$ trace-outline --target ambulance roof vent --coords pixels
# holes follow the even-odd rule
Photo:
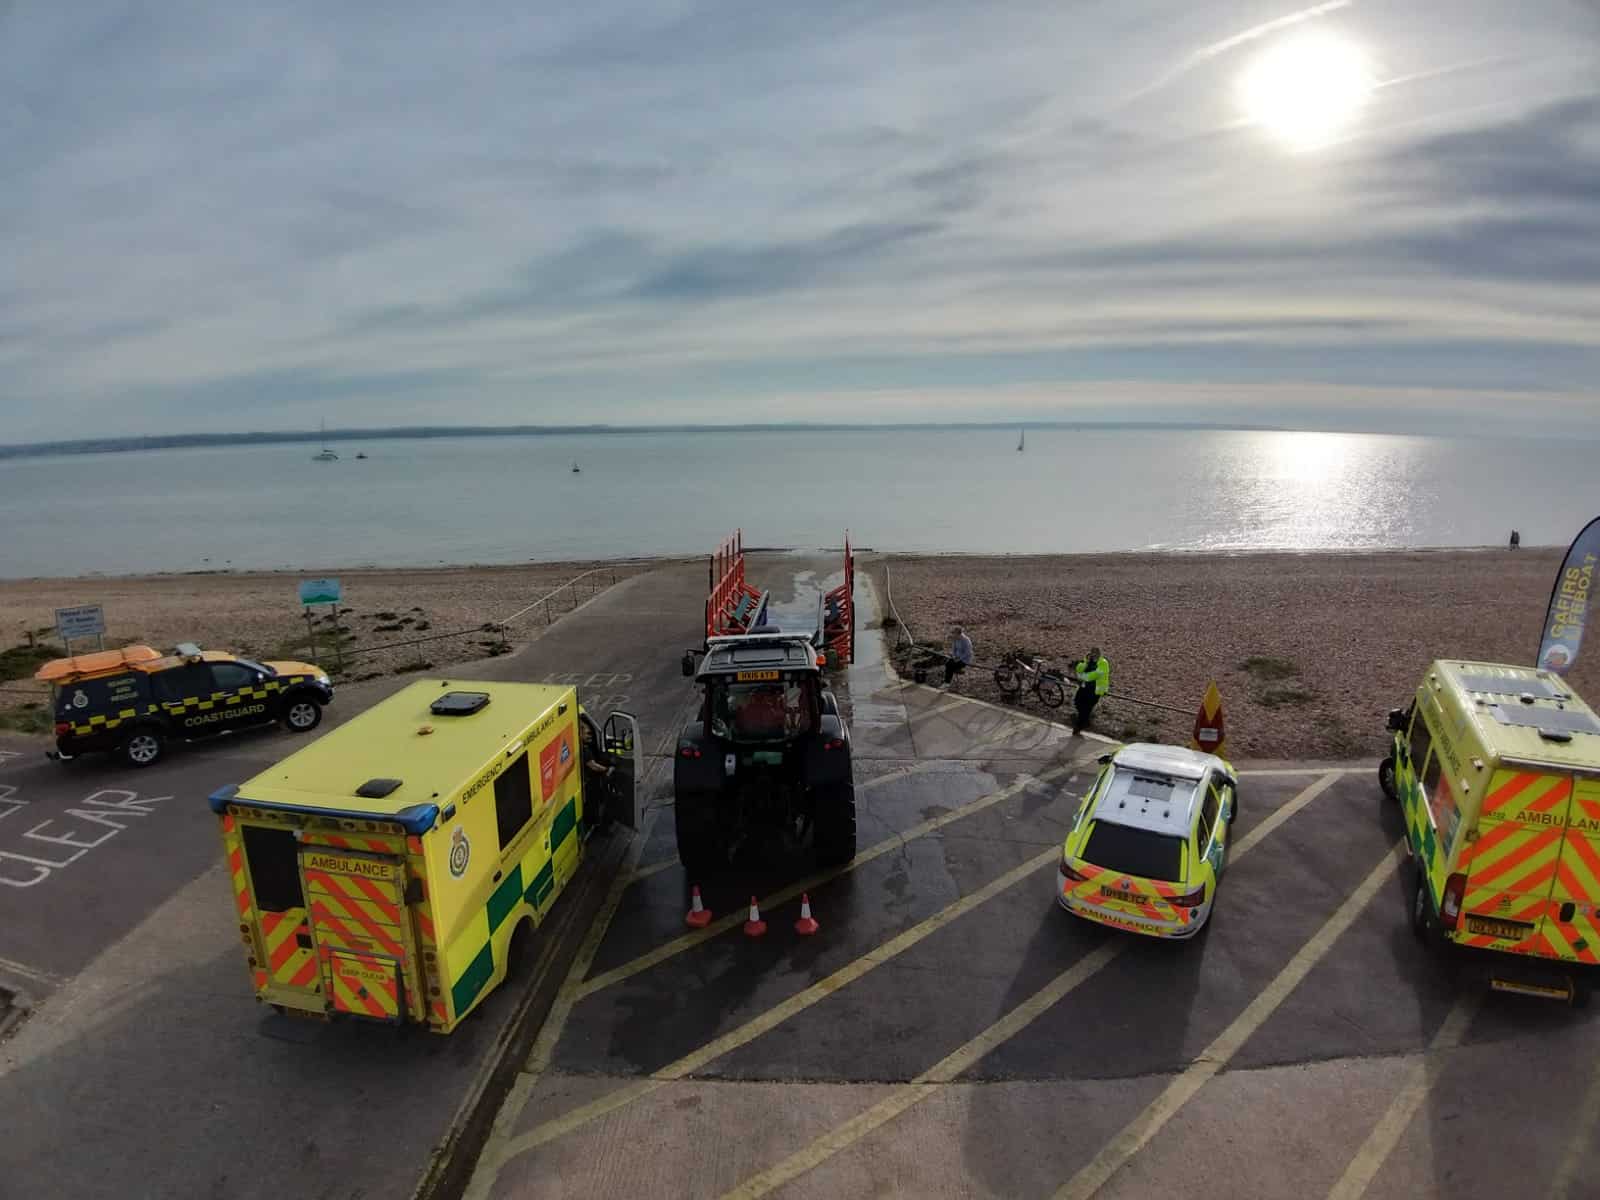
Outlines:
[[[357,789],[355,793],[359,797],[371,799],[377,799],[387,797],[402,786],[403,781],[396,778],[379,777],[368,780]]]
[[[490,703],[490,694],[481,692],[451,691],[437,698],[430,706],[430,710],[434,715],[458,717],[476,714]]]

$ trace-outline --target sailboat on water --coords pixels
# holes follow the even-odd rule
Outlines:
[[[574,460],[571,467],[571,473],[580,473],[581,470],[576,460]]]
[[[1024,452],[1025,448],[1025,430],[1019,431],[1019,441],[1017,447],[1017,452]]]
[[[322,443],[320,452],[313,457],[313,461],[325,462],[338,461],[339,457],[326,443],[326,423],[324,419],[321,427]]]

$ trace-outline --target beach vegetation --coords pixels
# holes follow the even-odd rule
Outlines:
[[[64,656],[64,648],[53,643],[41,643],[31,645],[19,645],[0,652],[0,681],[7,681],[31,678],[34,672],[44,663]]]
[[[53,724],[53,715],[41,702],[28,701],[14,706],[0,709],[0,730],[28,734],[40,734],[52,732]]]
[[[1272,709],[1281,707],[1308,704],[1316,699],[1316,693],[1310,689],[1298,684],[1267,687],[1255,697],[1256,703],[1265,708]]]
[[[395,667],[393,674],[401,674],[434,669],[434,665],[431,661],[424,659],[420,659]]]

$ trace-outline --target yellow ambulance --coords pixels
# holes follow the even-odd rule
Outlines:
[[[258,999],[290,1014],[412,1023],[447,1034],[502,980],[579,866],[588,834],[611,819],[636,828],[640,746],[635,719],[618,711],[596,729],[568,685],[420,680],[246,782],[214,792],[239,930]]]
[[[1414,870],[1410,898],[1412,923],[1419,936],[1501,954],[1488,960],[1493,988],[1582,1002],[1589,990],[1588,968],[1600,962],[1600,719],[1560,676],[1535,668],[1463,661],[1436,661],[1429,667],[1410,708],[1390,713],[1393,750],[1380,766],[1380,785],[1403,809]]]

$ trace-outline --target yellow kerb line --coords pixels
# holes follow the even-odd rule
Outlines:
[[[794,899],[909,843],[1003,801],[1038,782],[1046,782],[1074,770],[1078,764],[1064,764],[1036,776],[1021,775],[1005,788],[910,827],[857,854],[848,864],[817,873],[758,900],[762,908],[774,908]],[[659,964],[742,924],[748,915],[742,907],[701,929],[681,935],[619,966],[588,979],[578,988],[577,999],[582,999]]]
[[[1086,1200],[1094,1195],[1164,1127],[1167,1122],[1222,1069],[1300,984],[1377,893],[1392,877],[1397,863],[1404,858],[1405,840],[1399,839],[1327,921],[1232,1023],[1180,1074],[1089,1163],[1055,1193],[1055,1200]]]
[[[1359,1200],[1391,1153],[1441,1073],[1447,1052],[1458,1047],[1479,1006],[1482,992],[1471,992],[1458,999],[1422,1056],[1410,1066],[1402,1087],[1329,1193],[1329,1200]]]
[[[755,1200],[809,1171],[925,1099],[961,1075],[1119,957],[1131,940],[1125,938],[1106,941],[979,1035],[869,1109],[770,1168],[751,1177],[725,1195],[725,1200]],[[1335,774],[1318,780],[1285,804],[1229,851],[1232,861],[1243,856],[1340,778]]]
[[[626,1085],[568,1113],[505,1142],[498,1150],[497,1162],[503,1162],[553,1140],[695,1072],[719,1058],[739,1048],[823,1000],[932,935],[939,930],[1057,860],[1060,851],[1053,845],[976,891],[960,899],[762,1014],[642,1079]]]

